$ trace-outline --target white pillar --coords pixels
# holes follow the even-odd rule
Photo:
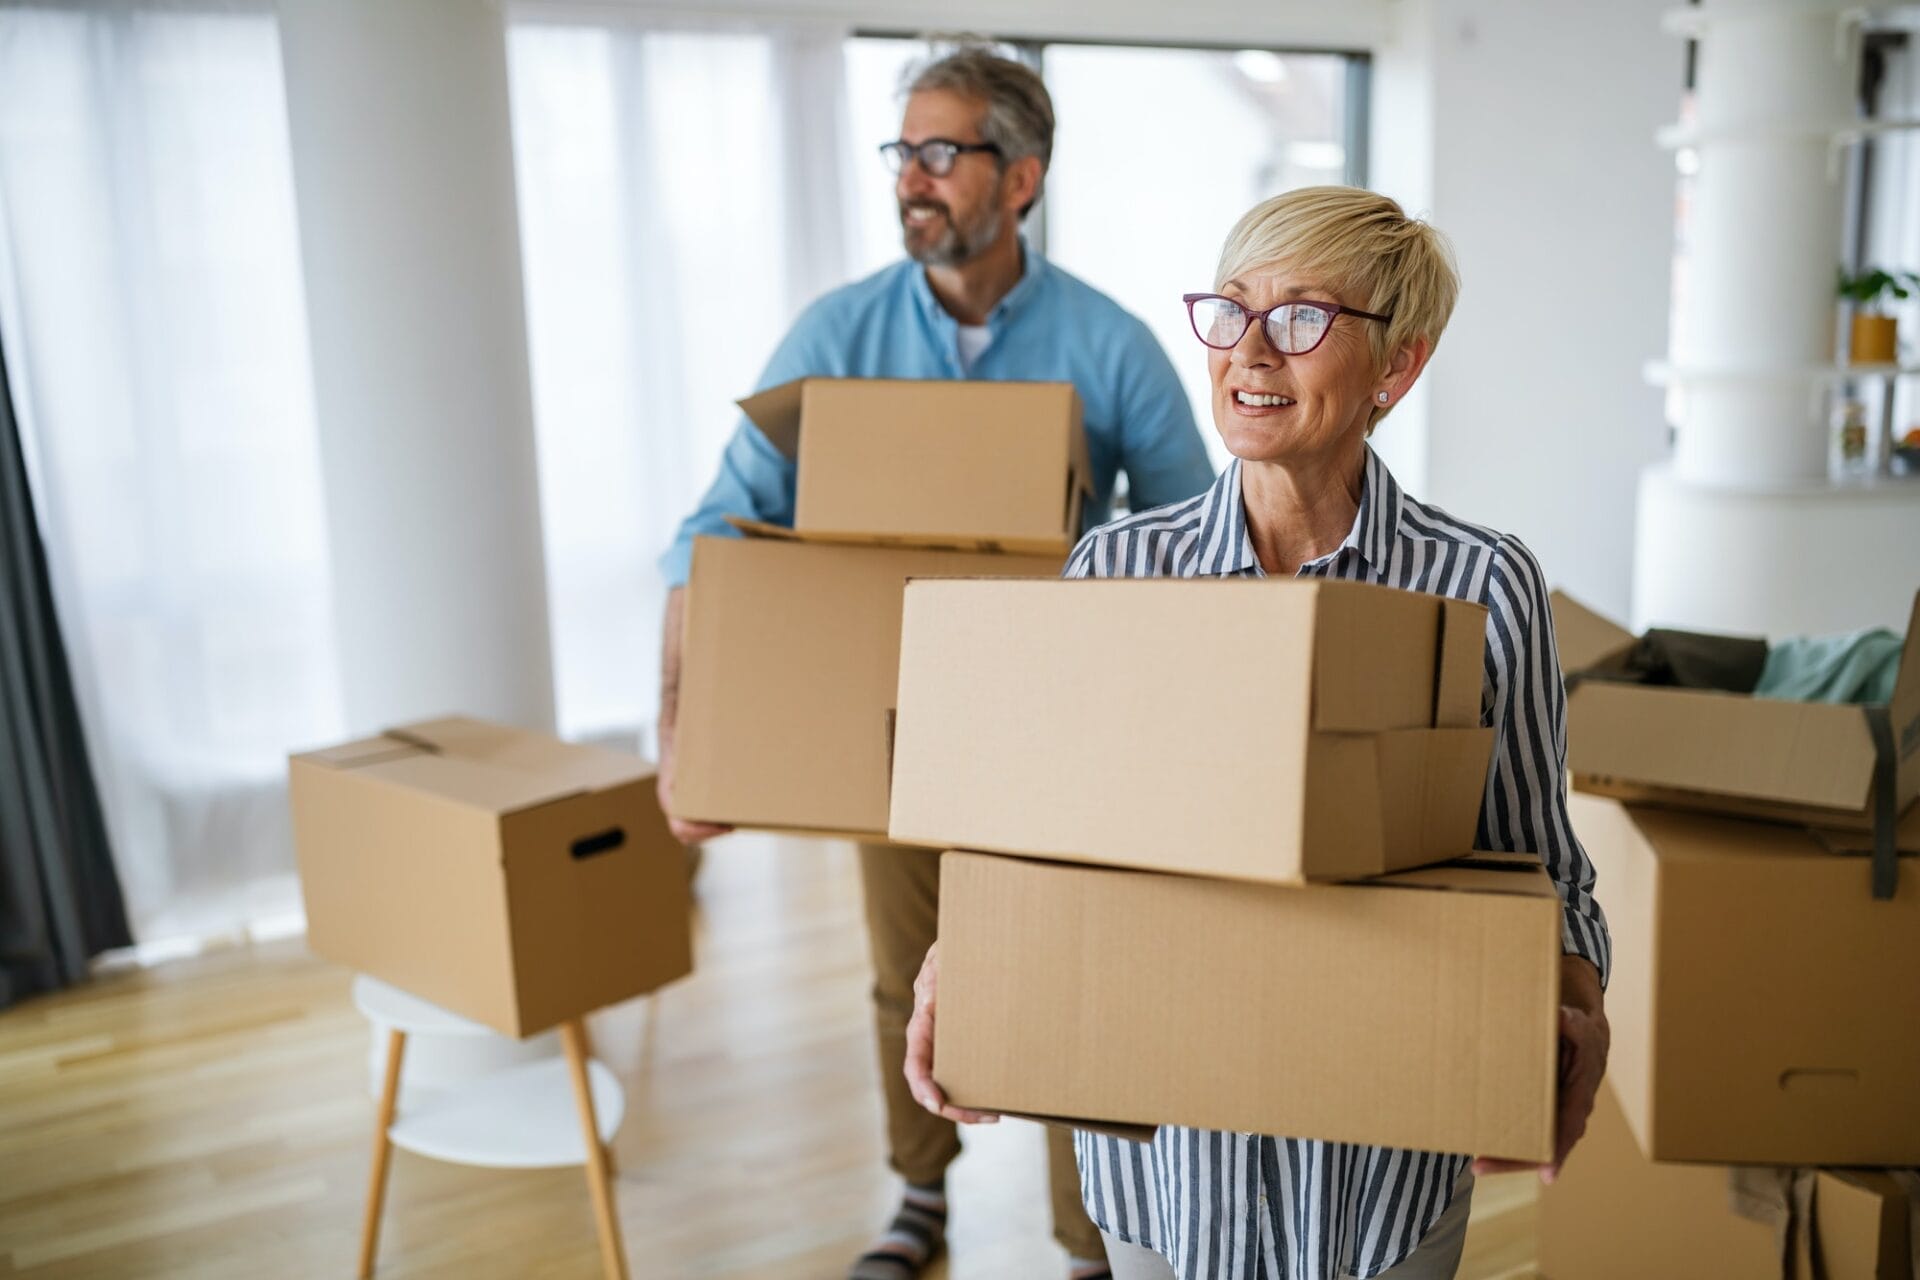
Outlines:
[[[1685,19],[1699,43],[1695,131],[1698,166],[1685,248],[1689,267],[1671,349],[1671,367],[1684,388],[1672,464],[1650,467],[1640,479],[1633,624],[1661,624],[1772,635],[1843,630],[1870,624],[1902,627],[1916,585],[1914,546],[1920,546],[1920,485],[1889,479],[1837,486],[1826,475],[1834,373],[1835,271],[1843,247],[1843,173],[1836,134],[1852,119],[1857,50],[1846,0],[1709,0]]]
[[[312,351],[341,673],[348,725],[358,733],[420,716],[458,710],[543,730],[554,724],[554,700],[511,145],[504,23],[499,5],[475,0],[280,0],[279,19]]]
[[[1696,103],[1698,171],[1687,233],[1688,279],[1672,347],[1673,365],[1687,379],[1684,420],[1677,433],[1675,472],[1684,481],[1706,484],[1782,484],[1825,479],[1827,461],[1825,399],[1816,370],[1833,362],[1834,272],[1840,255],[1843,217],[1842,165],[1835,163],[1833,130],[1850,118],[1856,58],[1842,35],[1836,0],[1711,0],[1701,8]]]

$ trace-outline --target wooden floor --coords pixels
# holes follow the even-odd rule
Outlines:
[[[0,1277],[345,1277],[353,1275],[373,1108],[368,1093],[368,1028],[349,1000],[350,976],[289,942],[227,950],[122,974],[0,1014]],[[596,1016],[594,1046],[628,1087],[627,1118],[616,1142],[619,1209],[634,1277],[837,1278],[890,1206],[896,1189],[884,1163],[868,1015],[865,945],[850,847],[738,835],[711,846],[701,876],[698,972],[667,991]],[[400,1151],[394,1158],[380,1276],[590,1277],[598,1274],[594,1229],[581,1171],[508,1172],[444,1165]],[[1039,1130],[1013,1121],[974,1131],[952,1178],[952,1280],[1039,1280],[1064,1275],[1063,1256],[1049,1238]],[[1531,1277],[1534,1197],[1530,1178],[1482,1179],[1461,1277]]]

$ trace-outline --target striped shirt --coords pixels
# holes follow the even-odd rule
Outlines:
[[[1332,1280],[1373,1276],[1405,1260],[1443,1213],[1471,1156],[1161,1126],[1150,1145],[1082,1132],[1075,1135],[1083,1198],[1091,1218],[1105,1231],[1164,1255],[1181,1280]],[[1474,601],[1489,607],[1482,721],[1498,731],[1477,836],[1479,848],[1538,853],[1563,899],[1563,950],[1592,960],[1605,981],[1610,961],[1608,927],[1593,894],[1595,874],[1569,823],[1565,793],[1565,699],[1543,577],[1534,556],[1516,539],[1463,522],[1407,496],[1369,447],[1359,510],[1346,540],[1330,554],[1301,566],[1298,575],[1364,581]],[[1088,533],[1071,555],[1064,576],[1263,576],[1248,535],[1237,460],[1200,497],[1126,517]]]

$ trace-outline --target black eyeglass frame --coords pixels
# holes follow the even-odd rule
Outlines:
[[[879,145],[878,150],[883,160],[894,173],[904,172],[910,156],[931,177],[944,177],[950,175],[959,155],[977,153],[993,154],[998,160],[1004,160],[1004,151],[998,144],[990,142],[967,143],[945,138],[930,138],[916,144],[899,138]],[[929,154],[946,157],[937,164],[929,162]]]
[[[1235,348],[1255,322],[1261,323],[1264,339],[1277,351],[1284,355],[1296,356],[1309,354],[1323,342],[1332,329],[1334,319],[1343,314],[1383,323],[1390,323],[1393,315],[1372,313],[1341,304],[1299,299],[1286,301],[1264,310],[1256,311],[1237,299],[1213,293],[1190,293],[1181,295],[1189,313],[1190,326],[1198,339],[1211,349],[1227,351]],[[1299,351],[1289,351],[1276,340],[1266,321],[1277,312],[1290,307],[1304,307],[1325,313],[1328,319],[1318,338],[1309,346]],[[1246,322],[1232,342],[1223,345],[1209,341],[1201,331],[1195,311],[1196,304],[1216,300],[1226,302],[1240,309],[1246,317]]]

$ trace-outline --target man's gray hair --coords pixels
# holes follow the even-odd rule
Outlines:
[[[1039,157],[1042,170],[1041,186],[1036,188],[1037,201],[1051,157],[1055,121],[1051,98],[1039,74],[1024,64],[1001,54],[990,44],[969,41],[909,69],[904,81],[905,94],[943,90],[978,99],[987,106],[980,128],[982,139],[1000,147],[1004,164],[1029,156]],[[1024,219],[1033,202],[1019,210]]]

